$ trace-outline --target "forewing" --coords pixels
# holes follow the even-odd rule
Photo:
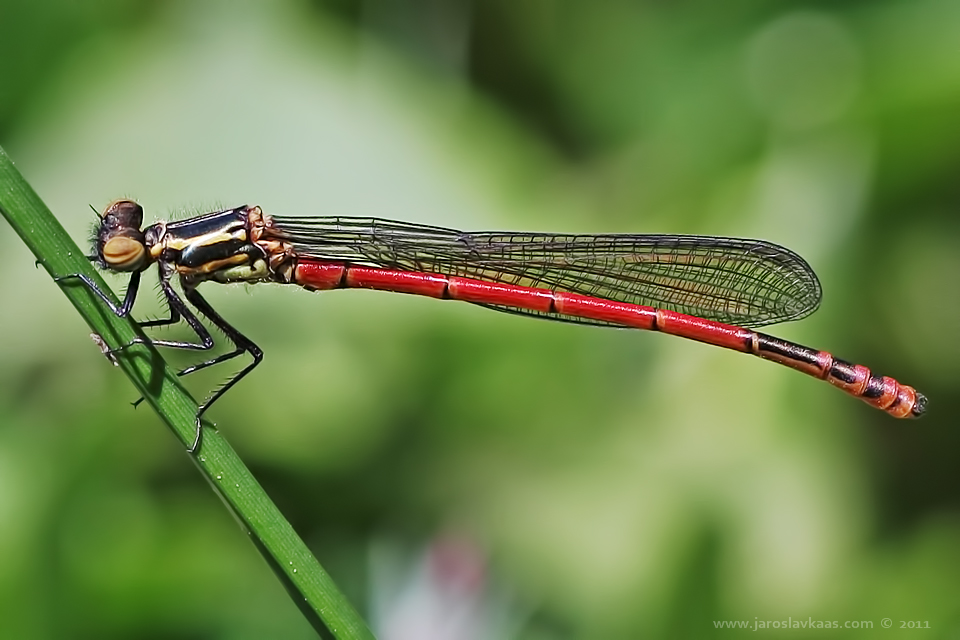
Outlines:
[[[674,311],[734,325],[753,327],[802,318],[816,309],[820,299],[820,285],[812,269],[800,256],[781,246],[758,240],[686,235],[565,235],[492,232],[464,233],[455,230],[374,219],[344,218],[276,218],[275,223],[280,235],[292,243],[298,255],[411,271],[428,272],[572,293]],[[603,324],[574,317],[496,306],[502,310],[590,324]]]

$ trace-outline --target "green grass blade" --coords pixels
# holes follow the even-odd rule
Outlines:
[[[371,632],[226,441],[215,429],[205,428],[200,450],[192,459],[244,527],[303,613],[322,636],[340,638],[373,638]],[[78,273],[86,274],[105,290],[109,290],[84,255],[15,167],[4,151],[0,148],[0,211],[51,276]],[[192,444],[195,436],[194,417],[197,406],[155,348],[149,345],[135,345],[117,354],[117,364],[186,448]],[[60,288],[92,329],[111,349],[128,344],[142,332],[133,321],[116,317],[104,303],[78,282],[61,283]]]

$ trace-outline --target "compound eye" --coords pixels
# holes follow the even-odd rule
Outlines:
[[[109,226],[119,229],[127,228],[138,229],[142,223],[143,217],[143,209],[139,204],[131,200],[118,200],[111,203],[104,212],[102,218]]]
[[[116,236],[107,240],[103,246],[101,254],[107,266],[111,269],[117,271],[137,271],[145,261],[146,249],[142,242],[126,236]]]

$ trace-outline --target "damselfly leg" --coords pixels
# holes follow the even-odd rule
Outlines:
[[[251,371],[262,361],[263,353],[259,347],[216,312],[194,287],[185,286],[184,295],[200,314],[222,331],[233,347],[231,351],[180,370],[176,375],[184,376],[231,359],[246,353],[251,355],[252,361],[220,387],[206,400],[199,405],[196,414],[196,437],[189,450],[192,454],[199,448],[202,432],[202,418],[207,409],[228,390]],[[154,346],[201,351],[213,349],[215,342],[213,337],[190,307],[179,295],[169,280],[173,272],[168,265],[161,264],[160,286],[169,310],[169,317],[137,323],[142,327],[153,327],[173,325],[183,320],[197,336],[199,342],[154,339],[137,337],[129,343],[107,351],[107,356],[113,356],[133,345],[147,343]],[[113,313],[119,317],[128,317],[136,299],[142,273],[138,271],[131,274],[124,300],[119,306],[92,280],[84,274],[70,274],[56,278],[57,283],[73,279],[80,282],[106,303]],[[142,397],[133,403],[136,407],[143,401]]]

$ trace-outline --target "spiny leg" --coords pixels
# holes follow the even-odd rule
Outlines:
[[[170,312],[170,317],[141,323],[141,327],[165,326],[178,323],[181,319],[185,320],[201,342],[163,340],[135,337],[130,343],[104,352],[109,358],[133,345],[147,343],[155,346],[194,350],[208,350],[214,347],[215,342],[207,329],[178,294],[170,282],[170,271],[160,264],[160,285]],[[118,307],[109,297],[92,279],[83,274],[70,274],[56,278],[55,281],[59,282],[70,279],[77,279],[108,305],[112,312],[119,317],[128,317],[135,302],[141,280],[141,272],[132,272],[122,304]],[[205,363],[188,368],[177,375],[184,375],[239,354],[221,356]],[[145,398],[141,397],[132,403],[134,407],[138,406]]]
[[[125,293],[123,302],[118,307],[110,298],[89,276],[81,273],[76,273],[55,277],[54,281],[58,283],[70,280],[78,280],[83,284],[106,304],[116,316],[123,318],[128,316],[133,306],[137,295],[141,277],[141,272],[137,271],[132,273]]]
[[[158,340],[145,339],[137,337],[131,343],[111,350],[111,353],[119,352],[135,344],[149,343],[155,346],[197,350],[208,350],[214,346],[214,341],[206,329],[177,294],[169,281],[169,273],[165,273],[161,264],[160,285],[166,299],[170,313],[170,318],[147,321],[138,324],[142,327],[165,326],[178,323],[181,318],[185,320],[198,337],[199,343],[180,341]],[[108,294],[104,291],[87,275],[80,273],[68,274],[53,278],[58,283],[69,280],[78,280],[105,303],[117,317],[129,317],[137,296],[141,279],[141,271],[134,271],[131,275],[122,303],[118,306],[113,302]],[[95,260],[96,256],[88,256],[88,259]]]
[[[141,324],[148,327],[163,326],[177,323],[182,318],[194,332],[199,339],[199,343],[185,341],[144,339],[136,339],[135,342],[148,342],[154,346],[158,346],[190,350],[209,350],[214,346],[215,342],[207,329],[178,294],[171,284],[168,277],[161,277],[160,282],[161,289],[167,302],[170,313],[170,318],[149,321]],[[189,297],[189,292],[185,292]]]
[[[215,342],[207,329],[178,294],[171,284],[168,277],[161,277],[160,286],[166,300],[170,314],[169,318],[150,321],[140,324],[147,327],[164,326],[177,323],[183,318],[200,339],[199,343],[181,341],[142,339],[137,338],[131,343],[110,352],[114,353],[135,344],[146,342],[156,346],[193,350],[209,350],[214,346]],[[176,375],[180,376],[185,375],[201,367],[188,367]],[[145,400],[142,396],[132,403],[135,408]]]
[[[188,451],[192,453],[196,452],[200,445],[202,430],[202,415],[227,391],[259,365],[263,358],[263,352],[259,347],[219,315],[199,293],[196,289],[192,288],[185,289],[185,296],[198,311],[220,329],[234,345],[234,350],[183,370],[179,375],[185,375],[207,367],[212,366],[246,353],[251,355],[252,361],[217,390],[204,402],[199,406],[196,416],[196,439]]]

